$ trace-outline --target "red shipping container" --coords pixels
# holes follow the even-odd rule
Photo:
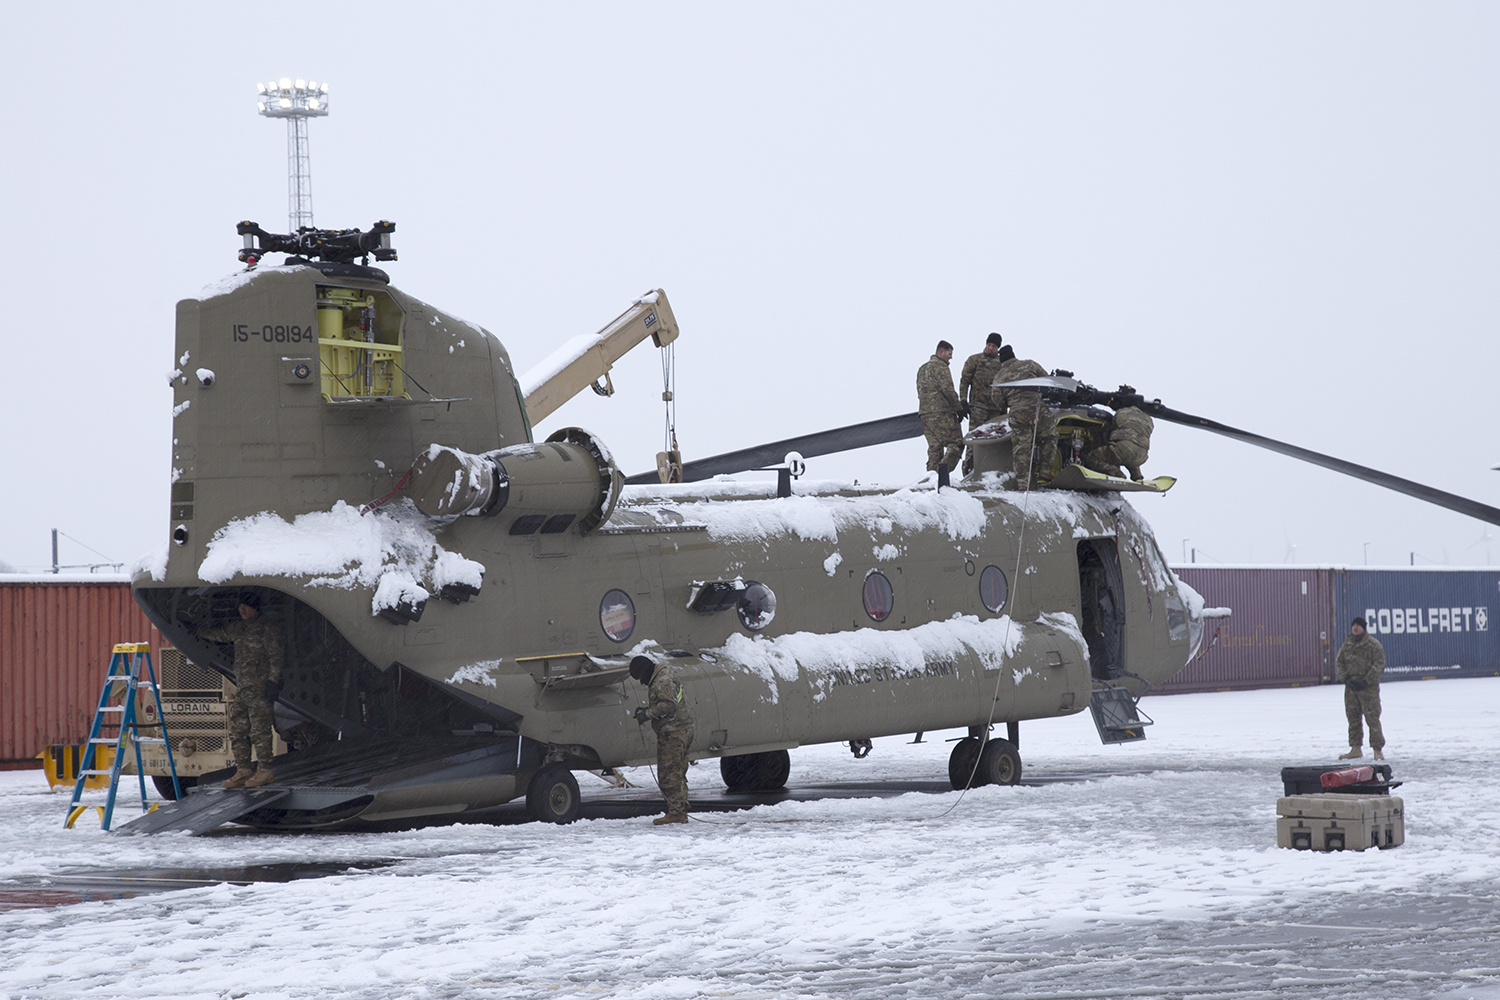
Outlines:
[[[1206,620],[1202,648],[1198,656],[1167,682],[1153,689],[1152,693],[1174,693],[1310,685],[1331,682],[1333,674],[1332,617],[1332,569],[1324,567],[1295,568],[1210,567],[1199,565],[1173,567],[1179,577],[1203,596],[1207,606],[1232,608],[1231,618]]]
[[[46,745],[80,743],[86,740],[115,643],[150,641],[155,663],[162,639],[134,602],[129,584],[122,576],[0,576],[0,769],[40,767],[37,756]]]

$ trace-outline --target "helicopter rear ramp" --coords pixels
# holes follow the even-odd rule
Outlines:
[[[228,790],[215,788],[199,791],[169,805],[160,807],[120,827],[116,832],[122,834],[140,834],[183,832],[193,835],[204,833],[257,809],[267,806],[286,797],[290,790],[265,788]]]
[[[401,739],[321,746],[273,760],[276,782],[260,788],[225,790],[212,783],[194,788],[183,799],[161,807],[120,828],[121,833],[186,832],[199,835],[233,820],[264,829],[324,829],[453,814],[503,803],[526,791],[521,779],[538,765],[536,748],[519,742],[514,733],[496,733]],[[227,776],[227,770],[207,778]]]

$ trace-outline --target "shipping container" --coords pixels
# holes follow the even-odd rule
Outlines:
[[[1181,671],[1152,693],[1175,693],[1320,684],[1332,680],[1332,570],[1325,567],[1228,567],[1193,565],[1173,567],[1181,579],[1204,597],[1206,606],[1231,608],[1231,618],[1206,620],[1200,653]]]
[[[1335,617],[1338,633],[1334,652],[1347,634],[1350,623],[1355,616],[1367,618],[1369,633],[1381,642],[1387,659],[1383,682],[1451,677],[1500,675],[1500,623],[1494,618],[1500,607],[1500,570],[1425,568],[1408,569],[1344,569],[1335,573]]]
[[[115,642],[151,642],[154,655],[160,649],[160,637],[136,605],[125,576],[28,576],[0,575],[0,769],[41,766],[37,756],[47,744],[77,744],[86,740]]]

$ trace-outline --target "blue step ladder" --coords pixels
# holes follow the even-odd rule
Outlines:
[[[89,776],[109,775],[106,806],[93,808],[100,811],[102,829],[110,831],[127,741],[133,746],[143,814],[156,808],[147,802],[146,781],[140,748],[142,744],[164,746],[173,783],[174,796],[180,799],[182,792],[177,775],[148,642],[114,644],[109,667],[84,751],[64,828],[71,829],[77,818],[90,807],[80,802]],[[148,688],[155,703],[156,722],[137,721],[137,691]],[[99,747],[114,746],[113,758],[108,768],[99,768]],[[159,737],[142,737],[140,729],[161,729]],[[114,729],[114,736],[105,735],[105,729]]]

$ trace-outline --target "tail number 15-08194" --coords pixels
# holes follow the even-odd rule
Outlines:
[[[255,337],[266,343],[298,343],[315,341],[317,333],[313,326],[267,324],[257,329],[253,328],[247,324],[236,324],[232,327],[235,342],[245,342]]]

